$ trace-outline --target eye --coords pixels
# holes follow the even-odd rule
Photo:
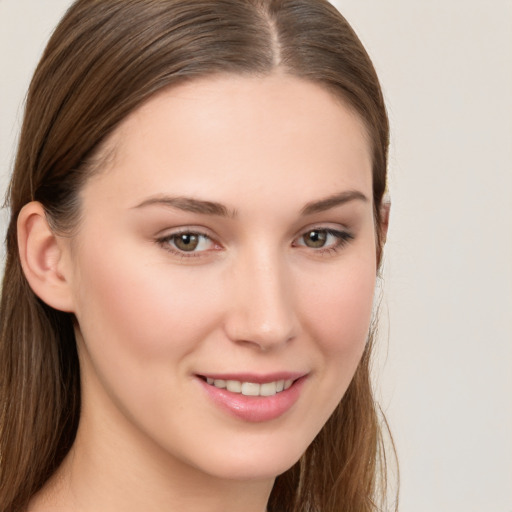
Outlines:
[[[325,230],[313,230],[303,235],[302,239],[304,240],[304,245],[305,245],[311,248],[320,248],[326,245],[329,236],[333,236],[328,234]]]
[[[350,233],[330,228],[316,228],[308,231],[299,237],[295,245],[307,247],[312,249],[327,250],[337,250],[354,238]]]
[[[205,234],[191,231],[183,231],[178,233],[174,233],[159,239],[158,243],[171,252],[173,252],[184,256],[188,254],[198,253],[214,249],[216,246],[215,242]]]

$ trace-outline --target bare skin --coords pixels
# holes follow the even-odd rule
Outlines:
[[[38,202],[27,205],[19,218],[23,265],[31,286],[48,305],[75,313],[82,382],[83,408],[76,442],[57,474],[32,501],[29,512],[156,512],[164,511],[264,512],[276,476],[295,464],[324,424],[347,389],[364,349],[371,315],[376,273],[376,244],[372,197],[371,154],[361,119],[320,86],[278,73],[264,78],[226,76],[201,80],[162,92],[123,121],[110,141],[114,151],[107,167],[87,182],[82,192],[83,221],[71,240],[51,233]],[[294,374],[295,395],[289,404],[272,397],[277,416],[267,419],[268,411],[246,398],[250,412],[241,416],[214,401],[218,389],[208,389],[207,377],[243,373],[267,383],[273,375]]]

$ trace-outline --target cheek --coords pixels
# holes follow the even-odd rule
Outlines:
[[[309,291],[303,290],[297,294],[307,302],[303,305],[303,309],[308,311],[307,321],[315,339],[323,351],[334,354],[345,354],[352,351],[358,352],[360,348],[366,342],[372,311],[376,278],[374,266],[370,264],[358,264],[325,278],[321,287],[318,282],[314,289]]]
[[[307,389],[309,394],[304,408],[299,415],[307,419],[302,421],[306,430],[306,437],[294,439],[297,446],[303,446],[305,438],[308,443],[316,436],[333,412],[345,393],[353,377],[365,348],[372,314],[375,283],[375,263],[364,255],[360,258],[350,258],[315,276],[300,280],[300,287],[295,289],[295,296],[301,298],[297,303],[297,311],[301,311],[302,325],[311,350],[307,351],[313,372],[311,376],[312,387]],[[303,435],[299,430],[297,436]]]
[[[308,330],[317,347],[317,367],[323,377],[321,384],[322,390],[316,398],[321,405],[324,415],[319,417],[318,428],[325,422],[345,393],[357,368],[366,345],[372,314],[376,279],[375,266],[371,260],[360,259],[349,265],[323,280],[323,286],[318,286],[307,294],[303,289],[300,296],[307,296],[307,302],[303,302],[303,310],[307,312]]]
[[[183,413],[189,407],[187,391],[190,370],[194,355],[219,320],[214,305],[215,301],[207,281],[191,277],[193,269],[173,268],[165,263],[137,264],[147,258],[146,254],[120,250],[119,246],[104,247],[105,258],[91,251],[82,259],[80,284],[77,288],[77,301],[79,305],[77,316],[81,334],[80,345],[82,377],[88,381],[84,402],[94,407],[99,398],[108,395],[107,408],[122,411],[123,415],[144,430],[148,429],[158,437],[159,425],[169,425],[170,411]]]
[[[212,287],[197,275],[197,269],[172,268],[164,262],[142,263],[148,256],[132,251],[124,251],[114,247],[107,247],[102,251],[107,257],[91,252],[81,259],[80,282],[77,288],[77,316],[84,339],[91,345],[101,345],[104,356],[109,353],[114,358],[131,357],[138,362],[163,361],[160,356],[182,357],[195,347],[216,322],[218,316],[214,306],[216,302]]]

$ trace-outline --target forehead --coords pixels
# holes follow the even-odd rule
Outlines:
[[[298,200],[305,202],[311,199],[311,187],[314,182],[320,196],[336,190],[362,189],[371,197],[371,150],[363,121],[338,98],[321,86],[292,76],[276,74],[265,77],[221,76],[194,81],[162,91],[130,115],[118,128],[110,139],[114,151],[106,173],[100,173],[99,179],[116,182],[118,197],[164,193],[177,193],[193,196],[208,190],[209,199],[223,201],[249,199],[261,192],[271,196],[277,189],[282,196],[285,190],[293,192]]]

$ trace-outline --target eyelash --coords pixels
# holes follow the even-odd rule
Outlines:
[[[187,229],[172,233],[156,240],[156,242],[166,250],[172,254],[182,258],[188,258],[201,257],[205,251],[184,251],[172,245],[177,238],[184,235],[194,236],[199,238],[203,240],[208,240],[215,245],[216,243],[211,237],[204,233],[192,230],[185,230]]]
[[[306,230],[297,240],[303,240],[305,236],[314,232],[324,233],[328,236],[333,236],[336,240],[334,244],[324,247],[320,247],[316,249],[306,246],[305,243],[296,245],[309,248],[322,255],[334,254],[343,248],[355,238],[351,233],[331,228],[321,227],[317,227]]]
[[[337,252],[348,244],[354,239],[353,235],[346,231],[337,230],[332,228],[316,227],[307,230],[294,240],[292,246],[309,248],[314,252],[321,255],[326,255],[333,254]],[[182,230],[157,239],[156,242],[163,248],[172,254],[184,258],[195,258],[200,257],[208,250],[198,251],[184,251],[172,245],[177,238],[184,235],[194,236],[204,240],[209,240],[211,244],[216,245],[216,242],[208,235],[199,231],[189,230]],[[325,247],[313,248],[308,246],[304,243],[297,243],[296,240],[304,240],[305,236],[314,232],[324,233],[328,236],[333,236],[337,241],[332,245]],[[222,247],[217,244],[219,248]]]

